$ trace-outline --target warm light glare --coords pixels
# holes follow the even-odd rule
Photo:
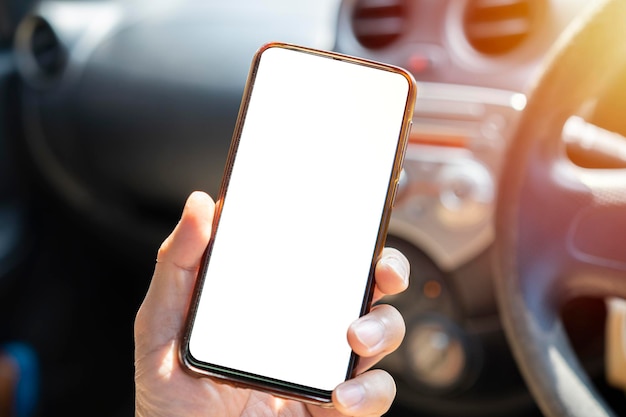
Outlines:
[[[157,372],[160,377],[166,380],[170,378],[177,364],[176,360],[177,356],[176,344],[173,342],[171,342],[161,361],[161,364]]]
[[[285,400],[277,397],[275,398],[274,399],[274,410],[277,414],[285,405]]]
[[[520,93],[517,93],[512,96],[510,100],[510,104],[513,109],[518,111],[522,111],[526,106],[527,102],[527,99],[525,95]]]

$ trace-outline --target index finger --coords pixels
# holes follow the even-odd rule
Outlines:
[[[390,295],[399,293],[405,290],[409,286],[410,265],[408,259],[399,250],[392,248],[384,248],[380,259],[377,263],[375,271],[375,277],[376,285],[373,302],[379,301],[385,295]]]

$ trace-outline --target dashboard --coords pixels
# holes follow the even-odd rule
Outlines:
[[[473,258],[487,247],[493,238],[491,218],[499,172],[505,163],[503,159],[510,135],[515,129],[519,113],[524,109],[530,80],[550,47],[567,22],[580,10],[585,2],[559,1],[362,1],[343,1],[339,16],[337,47],[339,51],[396,64],[411,70],[420,84],[420,93],[416,105],[413,131],[405,169],[406,179],[392,225],[393,233],[425,249],[441,268],[452,270]]]
[[[430,416],[523,416],[536,411],[508,349],[498,317],[491,281],[495,202],[499,175],[507,168],[506,151],[535,78],[552,46],[571,20],[589,3],[585,0],[335,0],[304,2],[284,0],[190,1],[108,1],[41,1],[21,23],[15,36],[15,64],[23,82],[18,92],[25,145],[41,176],[63,201],[97,228],[148,247],[156,247],[178,215],[181,202],[195,188],[216,195],[251,57],[259,46],[270,41],[290,42],[372,59],[404,67],[413,73],[419,85],[411,135],[387,241],[405,252],[412,262],[411,288],[404,294],[387,299],[401,310],[407,323],[407,338],[402,347],[382,363],[397,376],[399,406]],[[302,124],[316,123],[304,116]]]

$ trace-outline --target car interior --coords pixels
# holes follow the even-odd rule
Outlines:
[[[186,197],[194,189],[217,195],[252,56],[265,43],[279,41],[365,58],[405,68],[416,78],[418,90],[412,127],[386,243],[401,250],[411,261],[410,289],[382,300],[399,308],[408,328],[401,347],[378,364],[396,379],[397,397],[388,416],[578,417],[626,415],[626,88],[626,3],[622,0],[320,0],[314,1],[260,0],[0,0],[0,345],[18,340],[31,346],[39,358],[40,386],[35,415],[123,416],[133,413],[133,320],[149,284],[158,247],[177,222]],[[317,122],[302,115],[301,129]]]

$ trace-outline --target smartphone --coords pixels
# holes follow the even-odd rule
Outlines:
[[[272,43],[261,48],[254,57],[237,121],[216,208],[212,233],[196,285],[181,346],[181,361],[192,372],[243,386],[264,390],[283,397],[329,405],[333,388],[353,375],[357,359],[346,340],[349,324],[369,310],[374,286],[374,268],[382,250],[412,118],[416,89],[412,75],[399,68],[337,54],[288,44]]]

